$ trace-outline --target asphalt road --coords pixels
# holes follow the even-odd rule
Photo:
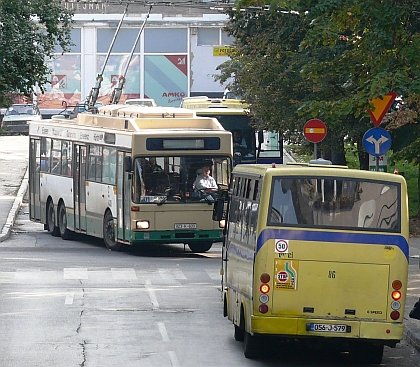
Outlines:
[[[295,343],[269,342],[264,346],[264,357],[258,361],[246,359],[243,354],[243,345],[233,339],[233,326],[222,315],[220,276],[220,244],[216,244],[208,253],[194,254],[179,245],[145,249],[127,247],[121,252],[110,252],[103,246],[102,241],[81,235],[73,241],[67,241],[48,235],[40,224],[29,222],[27,202],[25,200],[10,238],[0,244],[0,327],[0,363],[1,367],[46,366],[73,367],[106,366],[220,367],[241,366],[289,367],[312,366],[358,366],[347,361],[346,356],[333,354],[329,349],[311,350]],[[420,366],[420,355],[403,341],[396,349],[385,348],[383,366]]]
[[[233,339],[233,327],[227,319],[223,318],[219,269],[221,264],[219,243],[206,254],[193,254],[180,245],[146,249],[126,247],[123,252],[110,252],[103,246],[102,241],[81,235],[70,242],[46,234],[42,225],[29,221],[27,199],[25,199],[10,238],[0,243],[0,367],[58,366],[62,367],[83,366],[137,366],[223,367],[238,366],[292,367],[309,366],[359,366],[348,361],[345,355],[335,355],[328,347],[313,350],[296,343],[285,343],[275,340],[264,344],[264,357],[259,361],[247,360],[243,354],[243,345]],[[0,159],[6,160],[7,168],[0,176],[15,175],[19,182],[24,173],[15,162],[27,159],[27,137],[0,139],[2,153]],[[386,347],[382,366],[420,366],[420,355],[403,340],[394,350]],[[0,183],[0,198],[6,197],[6,190],[18,190],[18,184],[6,187]]]

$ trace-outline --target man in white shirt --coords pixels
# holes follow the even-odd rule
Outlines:
[[[210,168],[207,164],[202,167],[202,174],[198,175],[194,183],[194,188],[198,190],[202,190],[206,192],[214,192],[218,190],[217,184],[215,180],[211,175],[210,177]]]

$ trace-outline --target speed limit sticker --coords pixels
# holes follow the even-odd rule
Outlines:
[[[289,242],[288,240],[280,239],[276,239],[275,242],[275,252],[278,253],[288,253],[289,249]]]

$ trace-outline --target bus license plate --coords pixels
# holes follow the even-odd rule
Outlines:
[[[326,324],[310,323],[312,324],[308,324],[308,331],[323,332],[343,333],[350,332],[350,328],[346,325],[340,324]]]
[[[196,223],[176,223],[174,226],[175,231],[176,230],[179,229],[196,229],[197,227]]]

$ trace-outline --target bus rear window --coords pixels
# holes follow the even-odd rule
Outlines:
[[[272,226],[285,225],[304,227],[331,228],[359,230],[363,229],[370,230],[380,230],[392,232],[401,232],[401,222],[399,202],[400,188],[398,184],[356,179],[358,180],[328,177],[307,178],[301,177],[273,177],[268,220],[267,224]]]

